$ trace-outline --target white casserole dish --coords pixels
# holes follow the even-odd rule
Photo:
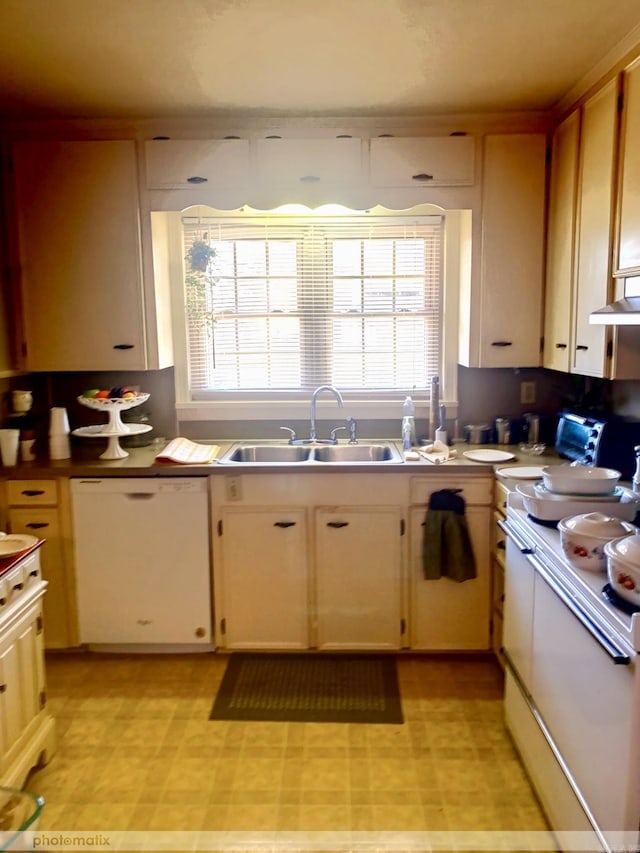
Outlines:
[[[635,535],[638,531],[635,525],[599,511],[572,516],[561,519],[558,524],[562,549],[567,560],[578,569],[595,572],[606,572],[606,557],[604,551],[605,544],[617,538]]]
[[[551,523],[557,523],[563,518],[584,513],[601,512],[603,508],[602,502],[594,501],[584,498],[578,500],[572,497],[566,500],[548,499],[538,497],[532,483],[520,483],[515,485],[517,493],[521,495],[524,508],[529,515],[536,520]],[[631,490],[621,486],[623,493],[619,502],[606,503],[606,510],[608,515],[630,522],[634,520],[640,506],[640,497]]]

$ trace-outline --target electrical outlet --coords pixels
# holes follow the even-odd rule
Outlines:
[[[225,485],[226,497],[228,501],[233,502],[242,501],[241,479],[238,475],[234,477],[225,477]]]
[[[520,383],[520,404],[527,405],[535,404],[536,400],[536,384],[533,380],[528,382],[524,381]]]

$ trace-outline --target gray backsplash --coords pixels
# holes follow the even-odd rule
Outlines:
[[[72,428],[100,422],[100,414],[80,405],[76,398],[89,388],[109,388],[123,381],[152,395],[136,414],[146,413],[153,428],[152,436],[161,436],[168,439],[180,434],[195,440],[208,440],[282,437],[281,420],[257,421],[183,421],[178,425],[175,409],[174,370],[170,368],[161,371],[132,372],[97,372],[32,374],[0,380],[0,401],[2,408],[2,420],[5,424],[11,410],[10,390],[17,388],[32,389],[34,399],[33,414],[41,442],[46,442],[49,407],[66,406]],[[461,435],[465,424],[492,423],[496,417],[520,418],[528,410],[548,415],[550,423],[562,408],[592,410],[605,406],[617,414],[640,418],[640,381],[610,382],[539,369],[473,369],[458,367],[459,399],[458,427]],[[397,419],[359,422],[359,435],[364,438],[400,437],[401,408],[399,403]],[[536,383],[536,404],[527,405],[520,404],[520,385],[523,381]],[[308,429],[308,420],[286,422],[304,436]],[[416,425],[418,436],[426,434],[427,424],[418,418]],[[454,423],[448,423],[452,436]]]

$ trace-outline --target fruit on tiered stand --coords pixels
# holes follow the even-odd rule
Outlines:
[[[110,389],[89,389],[76,399],[79,403],[92,409],[104,412],[108,415],[108,423],[75,429],[72,434],[86,438],[108,438],[108,446],[104,453],[100,455],[100,459],[122,459],[129,455],[127,451],[120,447],[119,438],[150,431],[153,427],[149,424],[133,423],[123,423],[120,413],[146,402],[151,394],[136,391],[124,386],[115,386]]]

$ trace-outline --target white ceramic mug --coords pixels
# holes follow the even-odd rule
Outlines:
[[[28,390],[12,390],[12,399],[13,411],[17,413],[24,413],[30,411],[33,401],[32,396],[32,392]]]
[[[0,452],[3,466],[7,467],[16,465],[18,460],[18,452],[20,431],[17,429],[0,429]]]

